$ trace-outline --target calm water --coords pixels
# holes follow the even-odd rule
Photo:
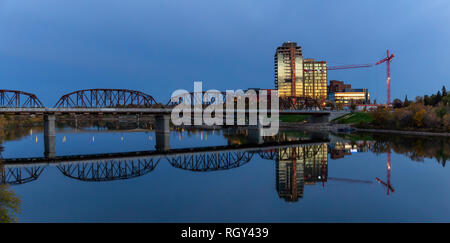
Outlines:
[[[357,134],[342,136],[331,136],[329,143],[314,139],[314,144],[308,144],[309,139],[315,136],[301,132],[283,132],[279,137],[266,139],[265,144],[254,146],[249,150],[208,150],[208,156],[204,152],[182,153],[182,148],[197,148],[213,146],[245,146],[249,141],[246,131],[172,131],[170,135],[170,148],[179,151],[166,156],[132,157],[125,152],[154,150],[156,137],[152,130],[127,131],[93,127],[81,129],[61,128],[56,132],[56,156],[124,152],[124,158],[79,159],[71,162],[48,164],[7,164],[7,158],[43,157],[44,151],[44,137],[41,128],[21,128],[4,135],[2,156],[5,160],[3,165],[2,182],[21,200],[20,213],[16,216],[19,222],[196,222],[204,221],[219,222],[338,222],[408,221],[450,222],[450,169],[444,164],[450,153],[449,139],[435,138],[420,139],[415,137],[385,136],[369,134]],[[290,141],[290,146],[263,147],[276,141],[284,143]]]

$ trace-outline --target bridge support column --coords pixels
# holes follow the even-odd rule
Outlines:
[[[47,158],[53,158],[56,156],[55,147],[55,143],[56,131],[55,122],[56,118],[54,114],[45,114],[44,117],[44,156]]]
[[[248,137],[249,143],[254,144],[262,144],[264,143],[263,136],[263,128],[261,124],[258,119],[258,121],[257,125],[250,125],[248,129]]]
[[[155,126],[156,144],[155,146],[156,150],[161,151],[166,151],[170,149],[170,115],[160,115],[155,117]]]
[[[137,127],[139,130],[140,126],[140,114],[138,114],[136,115],[137,121]]]

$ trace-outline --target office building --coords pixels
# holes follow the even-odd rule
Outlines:
[[[286,42],[281,46],[277,48],[274,58],[275,80],[275,87],[278,91],[280,97],[293,96],[303,96],[303,87],[302,83],[303,79],[303,62],[302,51],[301,47],[294,42]]]
[[[303,59],[302,50],[295,42],[287,42],[277,48],[274,58],[275,78],[275,88],[278,89],[280,97],[291,96],[316,98],[317,99],[326,99],[327,95],[327,70],[325,61],[316,61],[313,59]]]
[[[325,100],[327,97],[327,63],[324,61],[316,61],[313,59],[304,59],[303,62],[304,73],[303,77],[304,77],[303,87],[304,92],[303,96],[316,99],[320,99]]]

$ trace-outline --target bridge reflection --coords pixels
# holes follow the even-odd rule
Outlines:
[[[44,170],[46,166],[16,166],[18,167],[14,167],[4,168],[1,172],[0,177],[0,184],[15,185],[22,184],[37,180]]]
[[[129,179],[145,175],[154,170],[159,162],[159,159],[138,159],[124,160],[120,159],[118,160],[112,160],[84,162],[75,164],[64,164],[56,166],[61,173],[67,177],[83,181],[97,182]]]
[[[167,157],[168,161],[173,167],[196,172],[206,172],[211,171],[226,170],[236,168],[241,166],[251,161],[253,156],[253,152],[245,152],[235,151],[237,152],[207,153],[196,155],[185,155],[181,156]]]
[[[291,149],[298,151],[310,151],[309,148],[315,144],[323,144],[323,142],[306,141],[293,141],[295,142],[232,145],[183,149],[172,149],[168,151],[162,151],[158,150],[120,153],[78,155],[32,158],[2,159],[5,169],[2,173],[1,183],[12,185],[22,184],[36,180],[48,165],[55,165],[62,174],[70,178],[83,181],[97,182],[130,179],[145,175],[153,171],[163,157],[169,164],[175,168],[196,172],[206,172],[226,170],[237,168],[249,163],[255,155],[260,155],[263,159],[269,151],[285,151]],[[279,157],[279,153],[283,158],[285,153],[281,152],[276,154],[275,158]],[[305,152],[305,155],[310,156],[313,152]]]
[[[168,151],[145,151],[121,153],[63,156],[58,156],[54,158],[27,158],[3,159],[4,169],[1,175],[1,184],[16,185],[27,183],[38,179],[48,165],[54,165],[65,176],[77,180],[88,182],[102,182],[118,180],[123,180],[140,177],[148,174],[155,170],[161,159],[168,161],[171,166],[175,168],[193,172],[209,172],[236,169],[250,162],[256,157],[275,162],[276,184],[276,189],[278,196],[288,202],[295,202],[304,197],[304,186],[320,184],[324,185],[330,180],[357,183],[373,183],[369,181],[363,181],[341,178],[328,178],[328,153],[332,155],[341,149],[347,154],[348,145],[343,144],[331,145],[326,141],[297,141],[278,143],[247,144],[181,149],[172,149]],[[364,151],[367,144],[358,148]]]

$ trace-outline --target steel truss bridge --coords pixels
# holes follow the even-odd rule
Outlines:
[[[286,153],[290,154],[290,148],[304,147],[308,148],[317,145],[326,143],[329,141],[314,140],[290,142],[238,145],[177,149],[172,149],[168,151],[144,151],[120,153],[97,154],[62,156],[58,156],[50,159],[45,157],[31,158],[6,158],[2,160],[3,167],[1,173],[0,184],[16,185],[27,183],[38,179],[48,165],[54,165],[63,175],[76,180],[91,182],[98,182],[129,179],[139,177],[147,174],[153,171],[161,160],[166,160],[172,166],[179,169],[195,172],[207,172],[227,170],[237,168],[249,163],[254,156],[258,156],[264,159],[274,160],[277,159],[278,153]]]
[[[0,114],[22,114],[26,115],[31,114],[101,114],[170,114],[173,107],[184,100],[188,104],[201,104],[205,107],[219,101],[226,103],[226,92],[218,92],[214,94],[204,92],[200,95],[196,93],[188,93],[190,100],[186,100],[186,96],[181,96],[164,104],[158,102],[150,95],[139,91],[123,89],[87,89],[72,92],[61,96],[57,102],[53,107],[46,107],[35,94],[14,90],[0,90]],[[324,114],[328,114],[332,111],[323,110],[323,102],[319,100],[306,97],[285,97],[279,99],[279,103],[280,113]]]

